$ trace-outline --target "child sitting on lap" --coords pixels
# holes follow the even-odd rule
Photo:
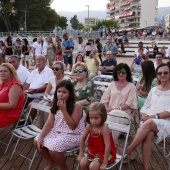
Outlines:
[[[77,160],[80,164],[80,166],[82,170],[87,169],[90,167],[95,170],[100,169],[106,169],[107,165],[114,162],[116,158],[116,151],[113,138],[108,127],[105,123],[105,122],[107,118],[107,112],[105,107],[103,103],[95,102],[90,105],[88,110],[86,120],[88,124],[86,127],[84,132],[81,138],[80,145],[80,152],[78,157]],[[87,145],[84,152],[84,147],[87,136],[88,138]]]

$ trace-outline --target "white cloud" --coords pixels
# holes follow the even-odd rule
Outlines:
[[[60,11],[69,11],[74,12],[87,10],[88,8],[84,5],[89,5],[89,10],[97,10],[101,11],[99,10],[105,11],[106,9],[106,4],[110,2],[107,0],[54,0],[53,4],[50,6],[57,11],[55,12]],[[159,0],[159,5],[157,6],[161,7],[170,6],[170,0]],[[147,0],[149,1],[151,0]]]

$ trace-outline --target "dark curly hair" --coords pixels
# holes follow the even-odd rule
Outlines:
[[[75,98],[74,88],[73,85],[70,80],[62,80],[57,86],[54,94],[54,98],[53,100],[51,109],[50,109],[52,114],[56,114],[56,113],[59,109],[59,107],[57,105],[58,100],[57,93],[58,89],[62,87],[65,87],[69,92],[69,97],[66,103],[66,107],[67,111],[69,114],[69,115],[73,115],[72,114],[74,110]]]
[[[114,68],[113,73],[113,79],[114,81],[118,81],[119,80],[117,75],[117,71],[122,71],[120,70],[125,69],[127,77],[126,78],[126,79],[128,82],[132,82],[131,72],[129,66],[125,63],[121,63],[119,64]]]

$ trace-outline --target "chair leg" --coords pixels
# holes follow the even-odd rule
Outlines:
[[[16,149],[20,140],[20,138],[18,138],[17,142],[13,151],[9,160],[11,160],[15,151],[16,151]]]
[[[12,135],[6,149],[4,153],[4,156],[6,154],[9,147],[11,143],[13,137],[13,133]]]
[[[30,170],[35,157],[36,153],[37,153],[37,149],[36,149],[33,156],[29,165],[28,170]]]

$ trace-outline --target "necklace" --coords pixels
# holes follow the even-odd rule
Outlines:
[[[97,138],[101,135],[100,131],[97,136],[97,134],[95,135],[92,134],[95,133],[91,131],[91,133],[92,137]]]

